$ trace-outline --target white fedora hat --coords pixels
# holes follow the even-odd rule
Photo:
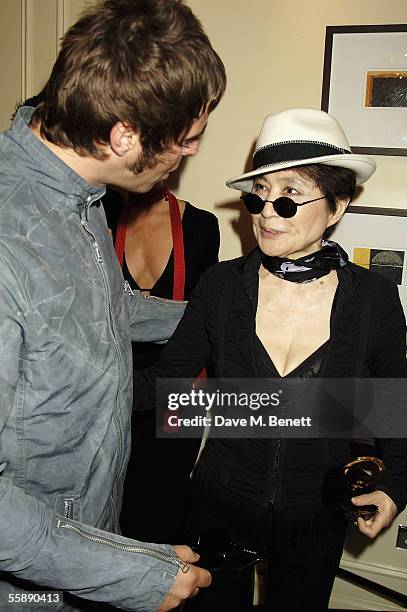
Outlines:
[[[317,164],[323,164],[347,168],[355,172],[357,185],[366,181],[374,172],[376,168],[376,163],[371,157],[364,155],[352,154],[349,144],[343,130],[337,121],[330,115],[324,111],[307,108],[299,108],[284,111],[277,114],[266,116],[257,142],[253,160],[253,167],[252,171],[226,181],[228,187],[247,192],[251,191],[254,177],[275,171],[302,165]]]

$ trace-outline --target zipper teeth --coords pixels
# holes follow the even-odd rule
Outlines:
[[[128,281],[126,279],[124,285],[124,291],[128,293],[130,294],[128,295],[134,296],[134,292],[131,287]]]
[[[92,239],[92,246],[95,252],[97,259],[97,264],[105,289],[107,298],[109,327],[110,327],[115,348],[118,360],[119,376],[119,382],[121,379],[122,365],[120,352],[114,329],[111,307],[110,293],[103,269],[104,265],[103,259],[101,256],[99,246],[93,233],[86,227],[86,220],[85,222],[81,216],[80,222],[80,226],[83,230]],[[113,421],[116,428],[118,439],[118,455],[120,459],[116,462],[113,480],[114,487],[117,483],[120,472],[120,466],[123,459],[123,442],[121,430],[119,422],[115,412],[113,415]],[[118,407],[119,385],[118,387],[116,397],[116,407]]]
[[[93,247],[95,251],[98,263],[103,264],[103,259],[101,255],[99,246],[96,240],[94,240],[93,245]]]
[[[115,469],[114,480],[114,484],[117,483],[120,472],[119,466],[120,466],[123,460],[123,442],[122,433],[119,421],[115,413],[113,416],[113,421],[115,425],[117,431],[118,441],[118,452],[120,459],[116,464]],[[120,364],[119,367],[120,369]]]
[[[64,517],[67,519],[72,518],[73,510],[73,499],[69,498],[64,500]]]
[[[164,561],[168,561],[180,567],[185,574],[189,569],[189,564],[176,557],[166,553],[161,553],[158,551],[144,547],[133,546],[120,544],[110,540],[93,535],[69,523],[64,523],[59,519],[57,525],[60,528],[69,529],[77,533],[82,537],[90,541],[108,546],[117,549],[122,550],[126,552],[141,553]]]
[[[277,448],[276,450],[274,463],[273,470],[273,476],[271,494],[270,499],[270,503],[274,505],[275,494],[276,484],[279,465],[280,453],[281,443],[281,439],[277,439]]]

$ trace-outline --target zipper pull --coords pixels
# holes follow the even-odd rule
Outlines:
[[[180,568],[183,573],[187,573],[188,572],[190,568],[190,564],[181,560],[180,558],[177,558],[176,561]]]
[[[86,210],[85,205],[86,207],[85,203],[81,208],[80,213],[80,222],[83,227],[86,228]]]
[[[85,202],[82,204],[80,212],[80,221],[82,225],[82,226],[86,228],[86,225],[89,220],[89,211],[91,200],[91,196],[88,196]]]
[[[89,212],[90,206],[92,202],[92,197],[90,194],[87,198],[84,206],[86,219],[87,223],[89,220]]]

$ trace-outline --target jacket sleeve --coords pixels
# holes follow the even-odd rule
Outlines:
[[[180,563],[172,547],[154,544],[141,544],[74,521],[69,521],[56,514],[40,500],[28,494],[15,484],[8,469],[8,452],[4,437],[7,423],[13,410],[17,408],[20,401],[20,356],[24,349],[24,331],[27,319],[32,313],[24,288],[18,281],[18,271],[12,270],[9,261],[2,261],[0,281],[0,554],[0,574],[10,574],[20,579],[28,580],[36,585],[69,591],[81,597],[108,602],[121,609],[153,612],[172,587]]]
[[[186,308],[185,313],[172,337],[163,350],[157,362],[151,367],[146,370],[134,370],[134,393],[133,406],[135,410],[141,410],[152,409],[155,405],[155,383],[158,378],[195,378],[208,361],[212,349],[212,345],[209,338],[208,323],[208,302],[213,299],[212,291],[207,279],[208,275],[204,273],[197,285]]]
[[[133,342],[165,342],[172,336],[185,310],[186,302],[153,297],[145,297],[138,291],[132,291],[129,302],[130,335]]]
[[[186,302],[168,300],[154,297],[145,297],[140,291],[131,289],[130,284],[123,279],[126,289],[130,329],[130,339],[134,342],[166,342],[172,335],[184,311]],[[109,189],[103,199],[104,213],[108,227],[112,232],[114,238],[121,207],[124,201],[121,195],[112,189]],[[109,237],[108,242],[110,252],[109,256],[114,258],[114,264],[122,275],[112,243]]]
[[[383,303],[375,322],[376,326],[375,342],[372,351],[371,372],[374,377],[381,378],[407,378],[406,347],[406,323],[398,292],[397,286],[393,283],[389,283],[380,294],[375,297],[377,303]],[[406,437],[392,438],[382,438],[377,441],[383,461],[386,467],[386,473],[378,488],[388,494],[395,503],[399,513],[405,508],[407,501],[407,432],[401,432]]]

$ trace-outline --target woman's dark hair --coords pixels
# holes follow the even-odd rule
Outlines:
[[[59,146],[72,148],[80,155],[89,154],[98,159],[105,157],[98,145],[108,143],[111,129],[115,123],[120,121],[134,128],[139,135],[143,151],[139,169],[153,165],[157,156],[173,144],[181,141],[193,123],[206,108],[210,112],[218,103],[225,89],[226,79],[223,63],[212,47],[199,21],[182,0],[105,0],[82,16],[63,38],[61,49],[50,77],[40,95],[40,99],[32,118],[31,125],[38,126],[43,137]]]
[[[293,169],[300,175],[312,181],[325,196],[327,201],[329,210],[334,213],[337,212],[338,200],[349,200],[350,203],[355,195],[356,185],[356,175],[352,170],[335,166],[331,166],[323,164],[312,164],[314,165],[301,166]],[[323,238],[328,239],[331,235],[336,227],[336,223],[326,228]]]
[[[338,200],[342,200],[347,199],[352,200],[354,196],[356,188],[356,174],[350,169],[322,164],[314,164],[312,165],[306,165],[293,168],[300,175],[312,181],[316,186],[325,196],[327,200],[330,212],[336,212]]]

